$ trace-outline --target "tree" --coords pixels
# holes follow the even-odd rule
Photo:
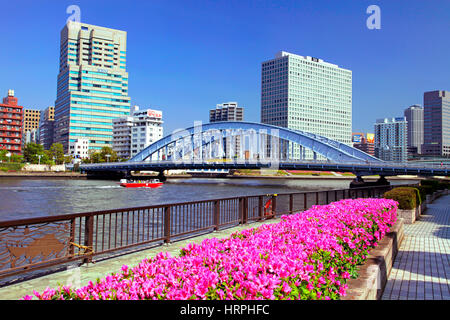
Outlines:
[[[65,162],[63,146],[61,143],[55,143],[53,144],[52,144],[49,150],[51,155],[51,158],[55,160],[55,164],[61,164]]]
[[[118,157],[116,151],[114,151],[111,147],[105,146],[100,151],[92,152],[90,154],[89,159],[84,160],[84,163],[93,163],[112,162],[116,162],[118,161]]]
[[[117,162],[118,160],[117,152],[112,149],[111,147],[105,146],[104,148],[103,146],[100,152],[101,158],[103,160],[105,160],[101,162]]]
[[[0,150],[0,160],[1,162],[5,162],[9,160],[7,156],[5,155],[8,154],[9,151],[5,149],[1,149],[3,150]]]

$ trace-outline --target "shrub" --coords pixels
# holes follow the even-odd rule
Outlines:
[[[419,192],[421,203],[425,202],[426,200],[426,195],[432,193],[432,187],[430,186],[419,186],[415,188],[419,191]]]
[[[420,184],[423,186],[431,186],[432,188],[432,193],[437,191],[439,187],[439,181],[431,179],[424,179],[426,180],[422,180]]]
[[[385,193],[383,197],[386,199],[391,199],[396,201],[399,203],[398,208],[401,209],[413,209],[420,205],[420,197],[418,188],[406,187],[399,187],[391,190]]]
[[[5,172],[10,171],[21,171],[24,165],[25,164],[20,163],[6,162],[2,162],[4,163],[0,163],[0,166],[1,170]]]

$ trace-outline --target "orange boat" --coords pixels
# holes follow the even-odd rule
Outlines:
[[[160,180],[156,179],[148,180],[129,180],[123,179],[121,180],[120,181],[120,186],[128,188],[156,188],[162,186],[163,184]]]

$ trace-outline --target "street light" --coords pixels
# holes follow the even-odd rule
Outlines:
[[[6,155],[8,158],[8,162],[10,162],[11,153],[9,151]]]
[[[107,162],[109,162],[109,158],[112,156],[110,154],[106,154],[105,157],[107,158]]]
[[[39,160],[38,163],[40,166],[40,159],[42,156],[43,155],[38,155]]]

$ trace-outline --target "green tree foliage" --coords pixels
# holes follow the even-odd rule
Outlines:
[[[118,161],[118,157],[116,151],[115,151],[110,147],[104,147],[99,151],[91,153],[89,158],[82,162],[87,163],[95,163],[112,162],[116,162]]]
[[[49,157],[48,153],[45,152],[43,145],[38,144],[34,143],[29,143],[25,146],[23,154],[24,160],[24,161],[33,164],[39,164],[37,163],[45,164],[49,164],[51,160]]]
[[[52,159],[54,159],[56,165],[57,164],[63,164],[65,160],[64,154],[63,145],[59,143],[55,143],[53,144],[52,144],[49,150],[51,158]]]

